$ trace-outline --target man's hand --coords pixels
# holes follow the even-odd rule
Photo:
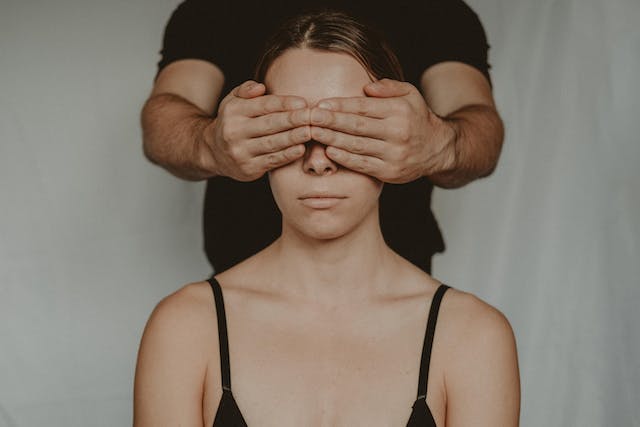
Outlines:
[[[311,138],[328,146],[325,151],[329,158],[347,168],[372,176],[389,183],[406,183],[421,177],[448,170],[454,167],[456,161],[455,144],[456,134],[454,128],[430,110],[418,89],[409,83],[386,79],[364,86],[366,97],[332,98],[321,101],[311,111]]]
[[[305,150],[304,143],[310,140],[309,115],[306,100],[300,97],[290,96],[264,95],[265,85],[248,80],[230,92],[221,102],[216,119],[211,124],[212,131],[205,132],[205,142],[214,161],[217,173],[240,181],[252,181],[259,178],[267,171],[289,163],[303,156]]]

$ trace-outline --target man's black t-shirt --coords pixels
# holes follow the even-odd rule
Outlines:
[[[367,2],[331,1],[242,1],[188,0],[177,6],[166,28],[159,71],[171,62],[182,59],[202,59],[216,64],[226,76],[220,100],[232,89],[252,77],[258,54],[268,37],[286,18],[308,10],[327,8],[341,10],[381,31],[400,60],[407,81],[419,88],[421,74],[432,65],[446,61],[459,61],[475,67],[489,79],[487,53],[489,48],[483,28],[476,14],[461,0],[432,0],[395,2],[383,10]],[[217,273],[227,269],[264,248],[278,237],[281,231],[281,217],[270,191],[266,175],[251,183],[240,182],[224,177],[211,178],[207,184],[204,211],[205,250],[208,258]],[[380,218],[382,231],[388,246],[428,273],[432,254],[444,251],[444,242],[429,206],[433,185],[425,177],[406,184],[385,184],[380,200]]]

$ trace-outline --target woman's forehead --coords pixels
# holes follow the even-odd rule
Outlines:
[[[322,99],[334,97],[364,96],[363,87],[372,81],[367,72],[361,64],[353,57],[345,53],[325,51],[303,48],[288,49],[272,63],[265,76],[265,84],[269,93],[280,95],[293,95],[305,98],[310,106]]]

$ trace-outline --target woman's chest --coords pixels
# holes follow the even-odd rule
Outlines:
[[[340,327],[340,322],[321,325],[308,324],[295,326],[254,324],[252,328],[238,320],[229,327],[231,387],[236,401],[249,427],[324,426],[405,426],[416,398],[424,330],[416,327],[404,328],[387,324],[368,326],[350,324]],[[204,386],[203,409],[205,426],[212,426],[221,394],[219,357],[215,353],[210,360]],[[428,402],[437,421],[444,412],[443,393],[431,385]]]

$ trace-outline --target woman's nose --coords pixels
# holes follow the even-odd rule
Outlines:
[[[311,140],[307,145],[304,157],[303,164],[304,171],[311,174],[320,175],[318,176],[328,175],[336,172],[338,168],[337,164],[335,163],[326,156],[325,149],[326,145]]]

